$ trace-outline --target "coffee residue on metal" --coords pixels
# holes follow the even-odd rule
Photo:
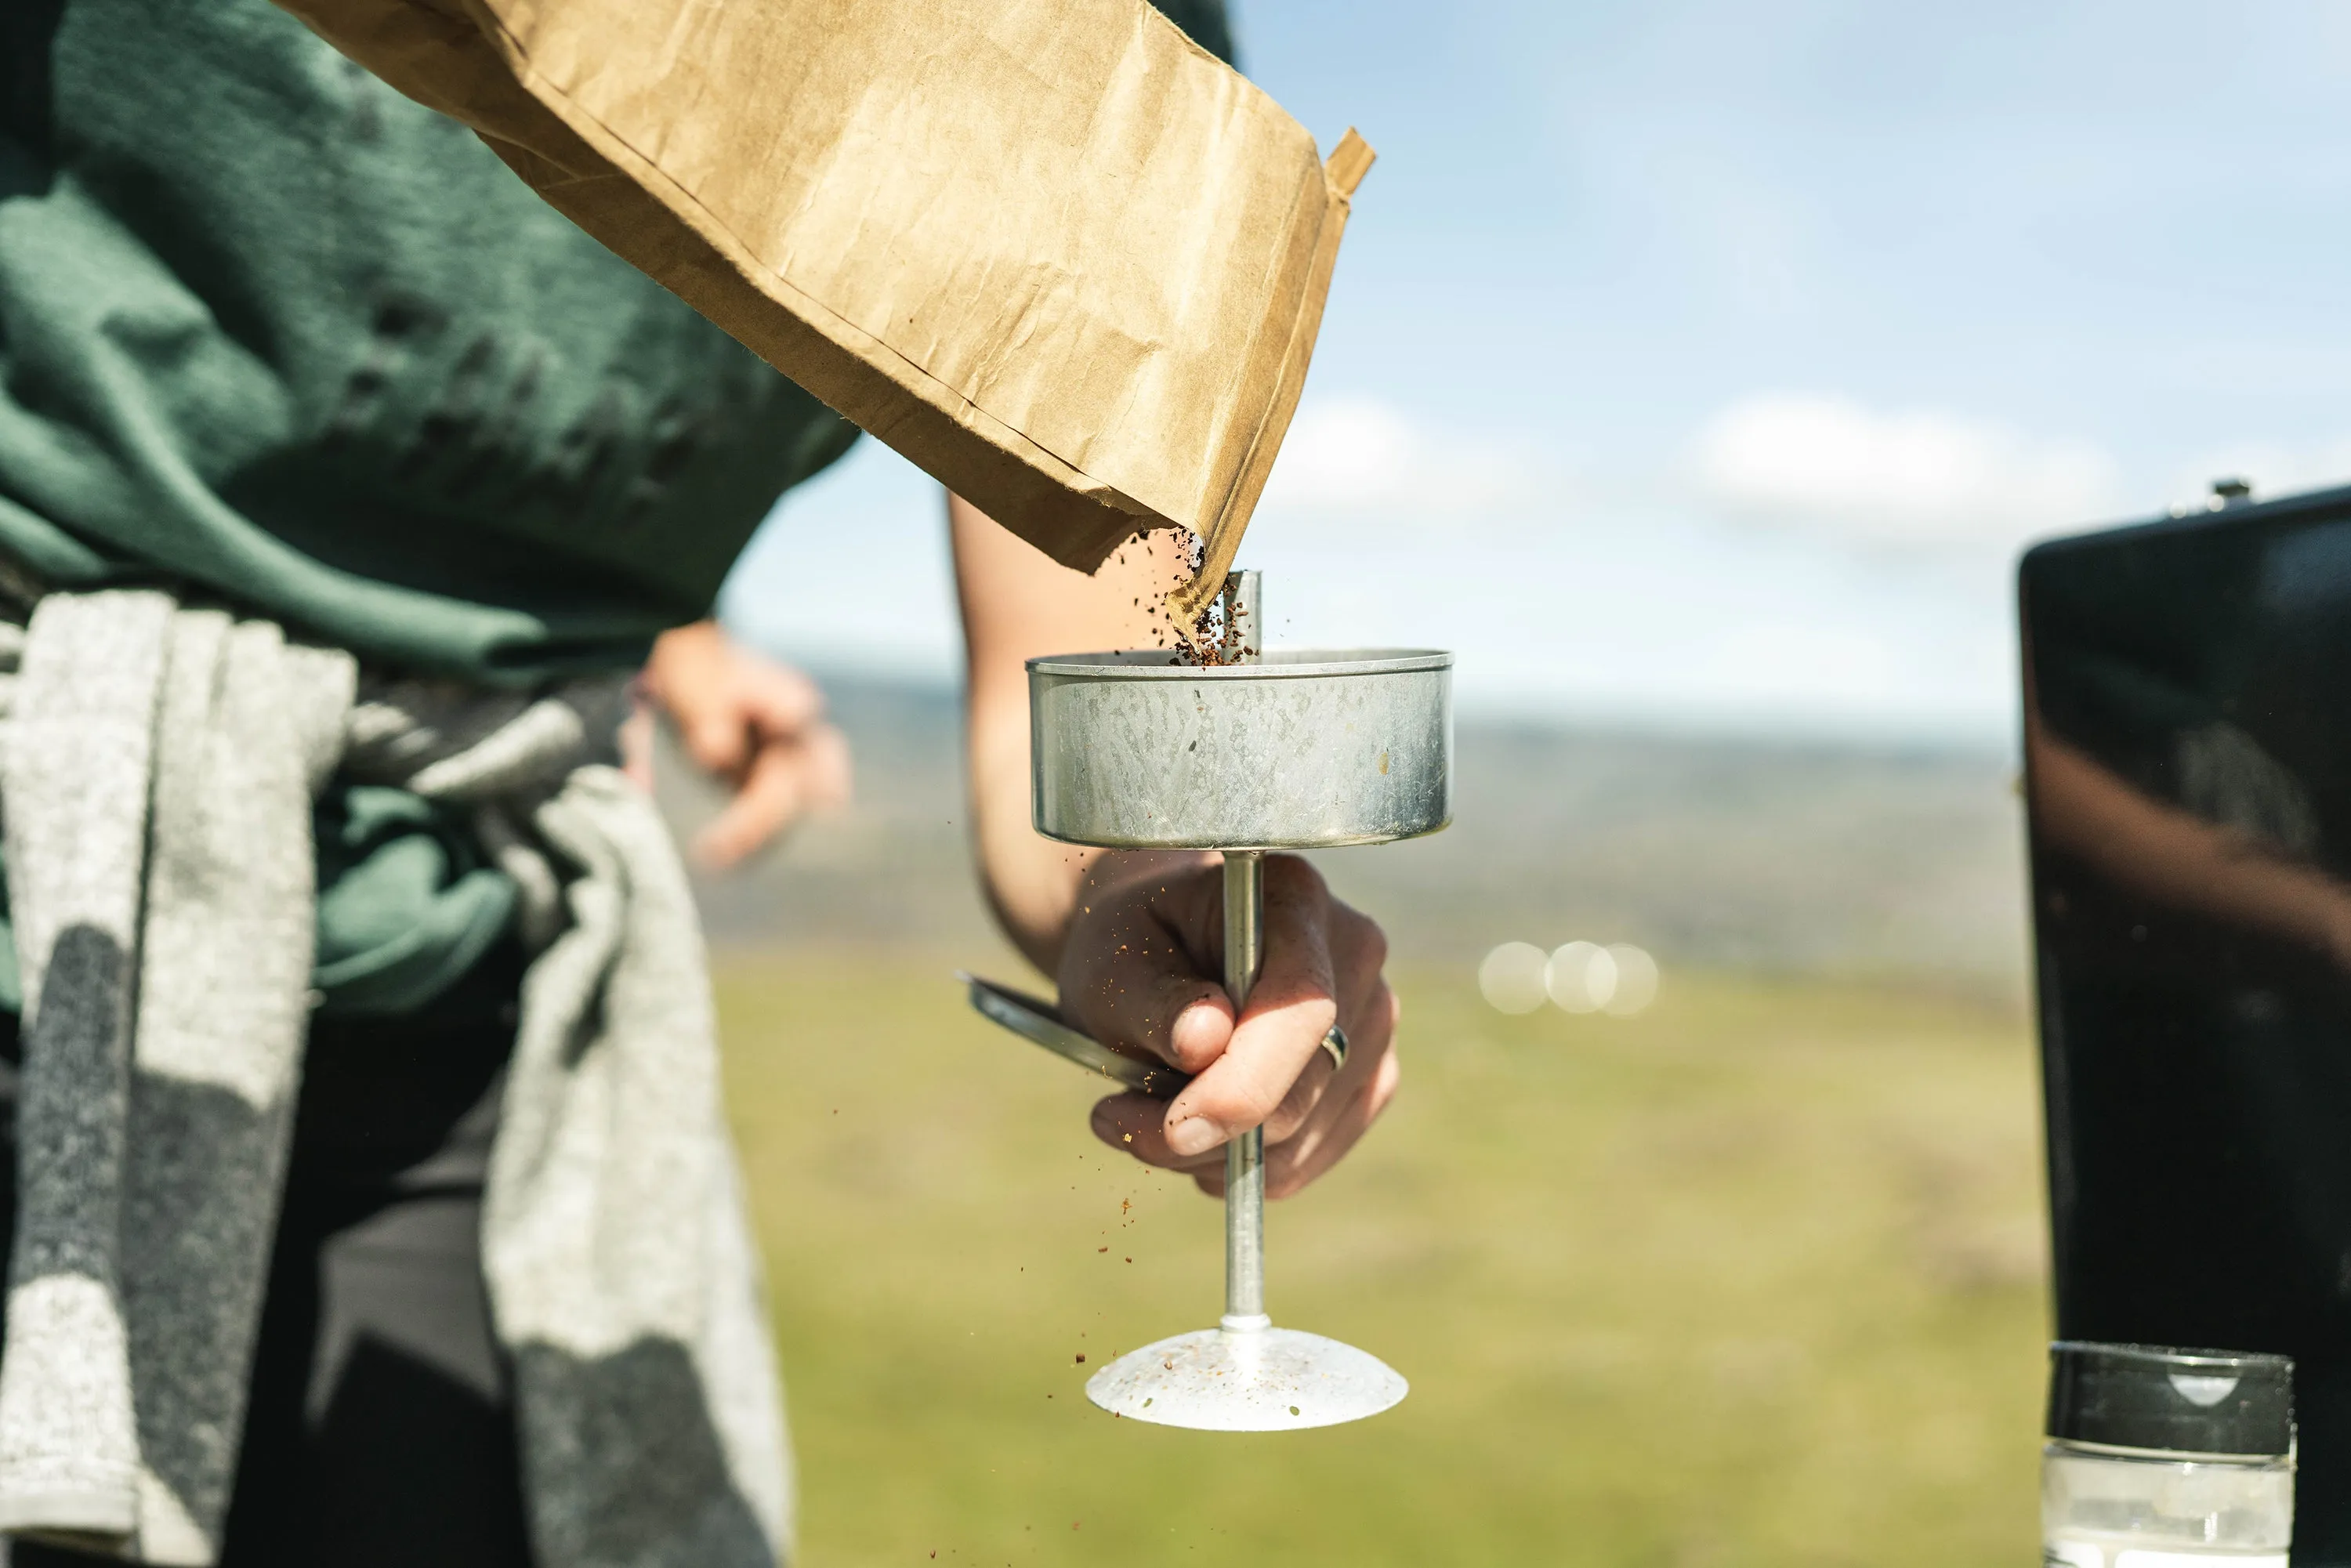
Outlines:
[[[1198,667],[1217,667],[1244,662],[1259,652],[1251,643],[1252,630],[1232,622],[1226,613],[1226,601],[1220,596],[1205,607],[1194,619],[1187,630],[1179,630],[1176,662]]]
[[[1186,626],[1177,625],[1176,662],[1196,667],[1218,667],[1249,661],[1259,652],[1254,643],[1259,629],[1238,623],[1240,618],[1231,612],[1231,601],[1224,592],[1212,597]],[[1205,560],[1205,545],[1198,535],[1186,532],[1186,555],[1192,577],[1196,579]]]
[[[1169,664],[1209,669],[1242,662],[1257,653],[1255,629],[1228,626],[1223,596],[1213,597],[1207,605],[1186,622],[1171,612],[1170,603],[1178,585],[1196,580],[1206,562],[1206,542],[1197,533],[1178,529],[1177,549],[1184,568],[1178,583],[1134,600],[1134,604],[1151,612],[1154,623],[1154,645],[1169,651]],[[1152,550],[1144,534],[1132,537],[1114,555],[1114,561],[1124,565],[1128,548]]]

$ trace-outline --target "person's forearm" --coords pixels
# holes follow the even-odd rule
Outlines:
[[[1034,831],[1031,819],[1027,660],[1046,653],[1151,645],[1166,635],[1156,598],[1175,579],[1175,551],[1168,540],[1134,544],[1092,578],[1059,566],[959,499],[950,499],[949,515],[967,653],[967,741],[975,847],[983,889],[1006,934],[1040,970],[1053,972],[1081,883],[1102,852],[1047,840]],[[1148,869],[1141,857],[1121,855],[1117,875]]]
[[[1054,972],[1081,876],[1102,851],[1059,843],[1036,833],[1031,823],[1029,724],[1025,683],[984,679],[974,669],[967,707],[967,762],[976,856],[983,890],[1006,936],[1044,973]]]
[[[2087,861],[2125,889],[2164,904],[2287,937],[2351,967],[2351,887],[2322,867],[2291,861],[2252,835],[2204,821],[2191,812],[2144,794],[2075,746],[2057,738],[2036,720],[2028,720],[2027,740],[2035,824],[2046,844]]]

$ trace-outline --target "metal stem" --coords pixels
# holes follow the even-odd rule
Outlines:
[[[1228,1143],[1226,1156],[1227,1301],[1221,1326],[1228,1333],[1257,1333],[1270,1326],[1264,1305],[1263,1138],[1261,1128],[1253,1128]],[[1225,853],[1222,884],[1225,925],[1224,982],[1238,1019],[1262,964],[1263,884],[1261,851],[1235,849]],[[1251,570],[1229,571],[1221,588],[1221,658],[1227,664],[1259,664],[1264,644],[1260,573]]]
[[[1262,628],[1261,574],[1254,570],[1229,571],[1218,594],[1222,615],[1220,661],[1227,664],[1259,664],[1266,641]]]
[[[1226,1164],[1227,1294],[1222,1326],[1228,1332],[1255,1332],[1269,1326],[1264,1300],[1263,1203],[1264,1199],[1263,1144],[1262,1128],[1252,1128],[1228,1144]],[[1223,871],[1225,985],[1238,1012],[1244,1007],[1260,967],[1263,900],[1261,852],[1232,851],[1226,853]]]

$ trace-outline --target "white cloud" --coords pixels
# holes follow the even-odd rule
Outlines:
[[[1563,497],[1558,463],[1510,440],[1416,418],[1390,402],[1373,397],[1348,395],[1308,401],[1295,416],[1269,482],[1263,503],[1268,509],[1368,517],[1457,517]]]
[[[2032,437],[1991,422],[1935,411],[1879,411],[1835,395],[1777,392],[1744,398],[1709,420],[1694,442],[1689,463],[1700,495],[1710,507],[1730,517],[1805,528],[1872,544],[1899,546],[2010,545],[2032,535],[2102,520],[2116,508],[2117,470],[2106,453],[2088,443]]]

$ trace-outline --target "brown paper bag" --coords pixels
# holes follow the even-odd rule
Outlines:
[[[806,388],[1060,561],[1090,570],[1138,528],[1188,527],[1206,542],[1195,598],[1203,602],[1229,564],[1299,399],[1352,192],[1373,155],[1351,131],[1325,165],[1308,133],[1266,96],[1140,0],[279,0],[329,40],[402,91],[473,126],[547,200]]]

